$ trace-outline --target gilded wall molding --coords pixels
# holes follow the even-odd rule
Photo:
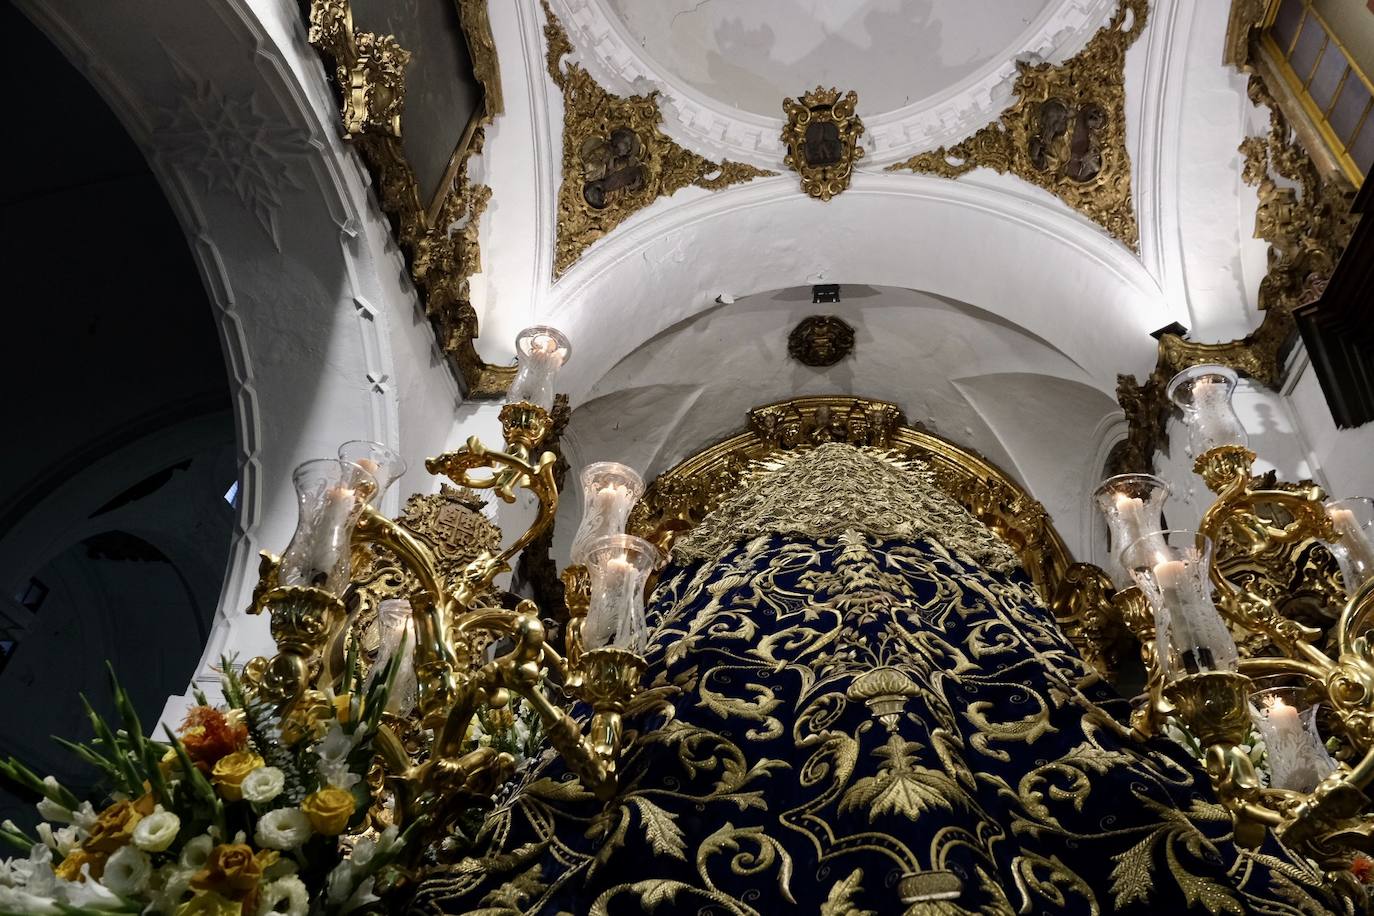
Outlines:
[[[780,136],[786,151],[784,163],[800,175],[801,188],[811,197],[826,201],[848,188],[855,165],[865,152],[857,143],[866,128],[856,114],[857,94],[852,90],[842,95],[835,88],[827,89],[818,86],[796,99],[783,99],[783,109],[788,119]]]
[[[1246,137],[1238,147],[1243,159],[1242,179],[1258,191],[1259,200],[1253,236],[1269,242],[1267,273],[1260,283],[1257,303],[1264,316],[1259,326],[1245,337],[1227,342],[1200,343],[1169,333],[1161,334],[1156,367],[1143,384],[1126,375],[1118,376],[1118,401],[1128,417],[1129,434],[1108,463],[1112,473],[1152,470],[1154,454],[1167,445],[1167,422],[1171,409],[1164,392],[1168,382],[1178,371],[1200,364],[1220,364],[1273,389],[1282,382],[1285,353],[1297,330],[1293,310],[1319,298],[1353,231],[1356,222],[1350,211],[1352,190],[1339,179],[1327,179],[1298,140],[1260,76],[1251,75],[1248,88],[1251,101],[1270,110],[1269,132],[1263,137]]]
[[[562,92],[564,105],[562,179],[559,189],[554,269],[557,278],[589,247],[638,210],[689,185],[712,191],[774,173],[747,164],[725,160],[717,164],[680,146],[661,131],[662,117],[656,93],[619,97],[600,87],[583,66],[563,59],[572,53],[572,46],[558,18],[544,0],[546,63],[551,79]]]
[[[1008,475],[974,451],[955,444],[909,422],[898,405],[886,401],[849,396],[813,396],[766,405],[749,411],[748,430],[705,448],[654,479],[631,513],[627,530],[667,548],[678,534],[693,528],[739,486],[750,466],[782,453],[833,442],[889,450],[926,465],[935,484],[1008,543],[1070,640],[1095,667],[1109,675],[1130,649],[1126,634],[1107,607],[1113,593],[1105,573],[1090,565],[1076,563],[1043,506]],[[1107,583],[1094,595],[1080,592],[1085,577]]]
[[[1148,13],[1146,0],[1122,0],[1110,22],[1093,36],[1083,50],[1059,65],[1018,63],[1018,74],[1013,90],[1017,100],[998,119],[959,143],[920,154],[887,167],[887,171],[903,170],[956,178],[980,166],[1011,174],[1045,189],[1137,252],[1140,238],[1131,194],[1131,164],[1127,149],[1124,92],[1126,52],[1142,31]]]
[[[324,57],[340,100],[343,136],[357,148],[373,177],[382,209],[388,216],[441,349],[450,357],[469,398],[500,397],[514,378],[515,368],[488,364],[478,355],[474,341],[478,333],[477,314],[470,301],[469,278],[480,269],[477,224],[490,198],[490,188],[469,181],[468,159],[481,151],[485,128],[504,109],[496,55],[485,0],[456,0],[475,78],[482,89],[482,99],[453,154],[439,191],[431,201],[424,200],[413,170],[400,143],[406,90],[405,69],[411,56],[393,37],[355,30],[349,0],[312,0],[308,40]]]

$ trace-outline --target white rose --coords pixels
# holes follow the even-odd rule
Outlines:
[[[281,793],[284,787],[284,774],[281,769],[270,766],[263,766],[251,771],[242,781],[240,788],[243,798],[251,803],[263,804],[271,801]]]
[[[290,875],[271,882],[264,887],[261,893],[258,911],[259,916],[270,914],[286,914],[286,916],[304,916],[308,913],[310,902],[308,890],[300,878]]]
[[[206,865],[210,853],[214,845],[214,838],[207,834],[202,834],[189,841],[183,848],[179,858],[182,867],[193,871],[198,870]]]
[[[147,852],[161,852],[167,849],[175,839],[180,829],[180,818],[174,813],[166,811],[159,804],[153,812],[140,820],[135,827],[132,838],[134,845]]]
[[[152,871],[151,863],[147,854],[131,845],[126,845],[118,849],[107,861],[101,882],[113,893],[126,897],[134,897],[146,890]]]
[[[258,822],[255,833],[255,840],[260,847],[286,851],[303,845],[310,837],[312,830],[308,817],[299,808],[280,808],[266,813]]]

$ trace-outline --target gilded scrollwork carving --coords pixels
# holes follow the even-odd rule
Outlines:
[[[477,314],[470,301],[469,278],[481,269],[476,235],[479,221],[490,197],[490,188],[469,181],[468,159],[481,151],[485,128],[502,110],[503,101],[485,0],[456,0],[476,80],[482,88],[482,101],[455,149],[440,188],[432,201],[424,200],[413,169],[401,145],[406,88],[405,72],[411,56],[393,37],[355,29],[349,0],[313,0],[310,10],[309,40],[325,59],[340,99],[343,136],[355,145],[373,175],[381,207],[388,214],[441,349],[450,356],[469,397],[486,398],[501,396],[514,378],[514,368],[487,364],[476,352]]]
[[[1147,14],[1147,0],[1122,0],[1114,16],[1078,54],[1059,65],[1018,62],[1019,73],[1013,90],[1017,101],[994,122],[958,144],[923,153],[888,167],[888,171],[905,170],[956,178],[980,166],[1011,173],[1046,190],[1098,224],[1133,250],[1139,250],[1138,229],[1132,202],[1130,161],[1126,146],[1124,71],[1126,52],[1144,27]]]
[[[865,152],[857,143],[864,132],[863,124],[856,114],[857,94],[852,90],[842,95],[837,89],[818,86],[796,99],[784,99],[783,106],[787,119],[781,138],[786,151],[784,162],[800,175],[801,187],[809,196],[826,202],[848,188],[855,165]]]
[[[1237,340],[1209,343],[1191,341],[1171,332],[1160,335],[1156,368],[1143,384],[1124,374],[1118,381],[1118,399],[1129,421],[1128,444],[1113,457],[1111,472],[1151,471],[1153,455],[1167,444],[1166,424],[1170,409],[1165,393],[1168,381],[1179,371],[1200,364],[1220,364],[1274,389],[1282,382],[1284,352],[1297,330],[1292,310],[1318,298],[1353,232],[1354,222],[1350,212],[1350,190],[1338,179],[1327,179],[1297,141],[1285,117],[1258,75],[1251,75],[1248,88],[1251,101],[1270,110],[1270,128],[1266,136],[1245,138],[1238,147],[1243,157],[1242,179],[1257,190],[1259,199],[1253,235],[1269,243],[1267,272],[1260,284],[1257,304],[1264,317],[1255,331]]]
[[[689,185],[714,190],[773,173],[742,163],[727,161],[717,164],[678,145],[661,131],[662,116],[655,93],[622,97],[606,91],[579,64],[566,59],[572,52],[571,42],[548,4],[544,1],[547,70],[563,94],[564,106],[562,177],[558,201],[554,275],[562,274],[589,247],[638,210]]]

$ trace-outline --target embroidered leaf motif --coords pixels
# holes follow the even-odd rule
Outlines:
[[[845,793],[840,806],[841,812],[868,806],[870,822],[883,813],[890,812],[914,819],[924,810],[950,810],[949,797],[957,794],[958,788],[954,781],[946,774],[915,765],[911,758],[921,747],[914,742],[905,741],[893,734],[885,746],[877,749],[875,753],[886,760],[877,775],[861,778]]]
[[[630,800],[639,810],[646,835],[655,852],[670,855],[677,859],[686,860],[686,846],[682,832],[677,826],[672,815],[645,798],[637,797]]]
[[[1151,887],[1152,855],[1154,846],[1160,835],[1160,831],[1153,831],[1140,842],[1112,858],[1117,863],[1111,872],[1112,886],[1116,909],[1121,909],[1130,902],[1148,900]]]
[[[821,907],[820,916],[878,916],[874,911],[859,909],[853,901],[854,895],[862,890],[863,869],[857,869],[846,878],[833,884],[826,900]]]

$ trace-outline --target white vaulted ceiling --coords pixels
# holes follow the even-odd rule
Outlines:
[[[860,114],[894,110],[941,93],[985,68],[999,66],[1020,51],[1020,40],[1052,0],[723,0],[606,0],[644,53],[662,69],[698,91],[729,106],[765,116],[779,117],[781,100],[818,84],[857,90]]]

